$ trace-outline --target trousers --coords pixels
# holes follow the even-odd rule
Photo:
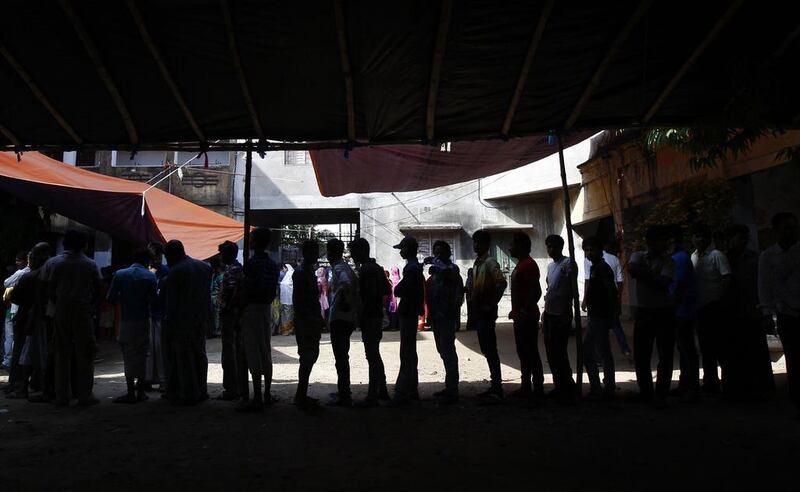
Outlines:
[[[417,324],[417,316],[399,315],[400,341],[400,368],[396,382],[395,393],[395,398],[406,399],[418,396],[418,358],[416,348]]]
[[[361,319],[361,328],[362,340],[369,369],[368,398],[375,399],[387,394],[387,385],[384,364],[380,352],[380,344],[382,337],[382,329],[383,321],[381,317]]]
[[[538,348],[538,336],[539,328],[538,319],[534,317],[518,318],[513,321],[516,349],[520,361],[521,379],[521,391],[528,392],[543,393],[544,377],[543,367]]]
[[[94,371],[93,358],[96,349],[91,316],[91,306],[82,304],[70,304],[64,303],[56,306],[54,315],[55,335],[55,392],[57,401],[68,402],[73,391],[80,400],[90,399],[92,392]],[[76,377],[76,387],[71,389],[71,378],[73,359],[73,352]]]
[[[351,398],[350,377],[349,352],[350,346],[350,338],[354,329],[353,323],[345,320],[335,320],[330,322],[330,338],[335,360],[335,364],[337,375],[337,389],[339,398],[344,399]]]
[[[456,320],[447,317],[439,319],[432,320],[432,326],[436,348],[442,360],[445,370],[445,389],[451,395],[458,395],[459,374],[458,357],[455,345]]]
[[[674,312],[672,308],[653,308],[637,307],[634,329],[634,359],[637,381],[641,394],[646,398],[652,397],[654,393],[663,398],[668,395],[671,383],[675,337]],[[654,391],[651,368],[651,361],[654,342],[657,349],[658,357],[656,387]]]
[[[562,394],[569,394],[575,390],[575,383],[573,376],[568,354],[568,347],[572,318],[571,314],[557,315],[545,313],[543,317],[543,333],[545,344],[546,354],[553,378],[556,391]]]
[[[613,330],[614,322],[613,318],[589,315],[588,324],[583,341],[583,359],[590,384],[592,393],[600,393],[604,388],[607,393],[612,393],[616,390],[615,377],[615,365],[609,341],[609,331]],[[598,353],[602,360],[605,388],[601,385],[596,357]]]

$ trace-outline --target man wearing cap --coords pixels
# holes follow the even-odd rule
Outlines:
[[[424,279],[422,266],[417,259],[418,243],[413,236],[405,236],[394,248],[399,250],[401,256],[407,263],[403,270],[402,279],[395,288],[395,296],[400,298],[398,313],[400,333],[400,368],[396,384],[393,405],[400,405],[408,403],[411,399],[419,399],[416,343],[417,325],[418,317],[424,313]]]

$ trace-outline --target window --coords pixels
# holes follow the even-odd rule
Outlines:
[[[157,151],[143,151],[137,152],[131,160],[131,152],[113,151],[111,161],[113,167],[163,167],[169,162],[168,157],[172,156],[173,152]]]
[[[310,166],[311,164],[310,154],[306,151],[285,151],[284,156],[284,164],[287,166]]]
[[[434,242],[441,240],[449,244],[451,249],[452,254],[451,259],[456,262],[457,258],[457,237],[455,233],[448,231],[415,231],[411,234],[417,239],[419,247],[418,253],[422,257],[432,256],[433,252],[432,250]]]
[[[93,167],[97,166],[96,157],[96,152],[94,151],[80,150],[76,152],[75,159],[75,166],[80,167]]]

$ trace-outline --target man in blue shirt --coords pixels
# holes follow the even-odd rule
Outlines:
[[[112,280],[107,296],[109,301],[120,305],[121,319],[118,340],[122,350],[127,390],[126,394],[115,399],[114,403],[134,403],[148,399],[144,390],[147,357],[150,341],[150,325],[151,309],[156,297],[156,276],[147,267],[151,256],[147,250],[137,250],[133,256],[133,262],[130,267],[117,271]]]
[[[678,393],[684,395],[688,401],[697,401],[699,397],[699,357],[695,341],[697,298],[697,288],[694,269],[690,255],[685,251],[683,232],[678,225],[672,227],[673,250],[672,257],[675,267],[674,279],[670,287],[670,292],[674,298],[676,307],[675,316],[677,346],[680,357],[680,372]]]

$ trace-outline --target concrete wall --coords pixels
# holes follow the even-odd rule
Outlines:
[[[430,253],[430,247],[437,238],[448,241],[454,249],[454,259],[461,269],[464,277],[474,261],[471,236],[477,229],[488,228],[493,236],[493,254],[509,274],[515,263],[507,255],[513,232],[522,231],[530,235],[532,242],[532,255],[542,270],[542,286],[548,261],[543,240],[550,234],[566,235],[562,210],[563,196],[560,190],[560,173],[557,159],[549,158],[513,171],[443,187],[415,192],[355,194],[331,198],[320,196],[311,161],[283,152],[269,152],[262,158],[254,154],[251,207],[255,211],[285,215],[287,210],[322,209],[341,210],[358,209],[360,234],[371,243],[373,257],[386,268],[402,267],[403,261],[393,246],[406,234],[415,236],[420,243],[420,259]],[[575,185],[581,178],[576,166],[584,161],[588,148],[567,152],[568,177]],[[234,212],[237,219],[243,208],[243,179],[237,175],[234,184]],[[236,174],[244,174],[244,157],[241,153],[237,161]],[[501,304],[501,316],[510,309],[508,294]],[[581,263],[580,240],[576,235],[577,257]],[[573,202],[579,198],[577,187],[572,194]],[[580,214],[573,214],[576,220],[580,220]]]

